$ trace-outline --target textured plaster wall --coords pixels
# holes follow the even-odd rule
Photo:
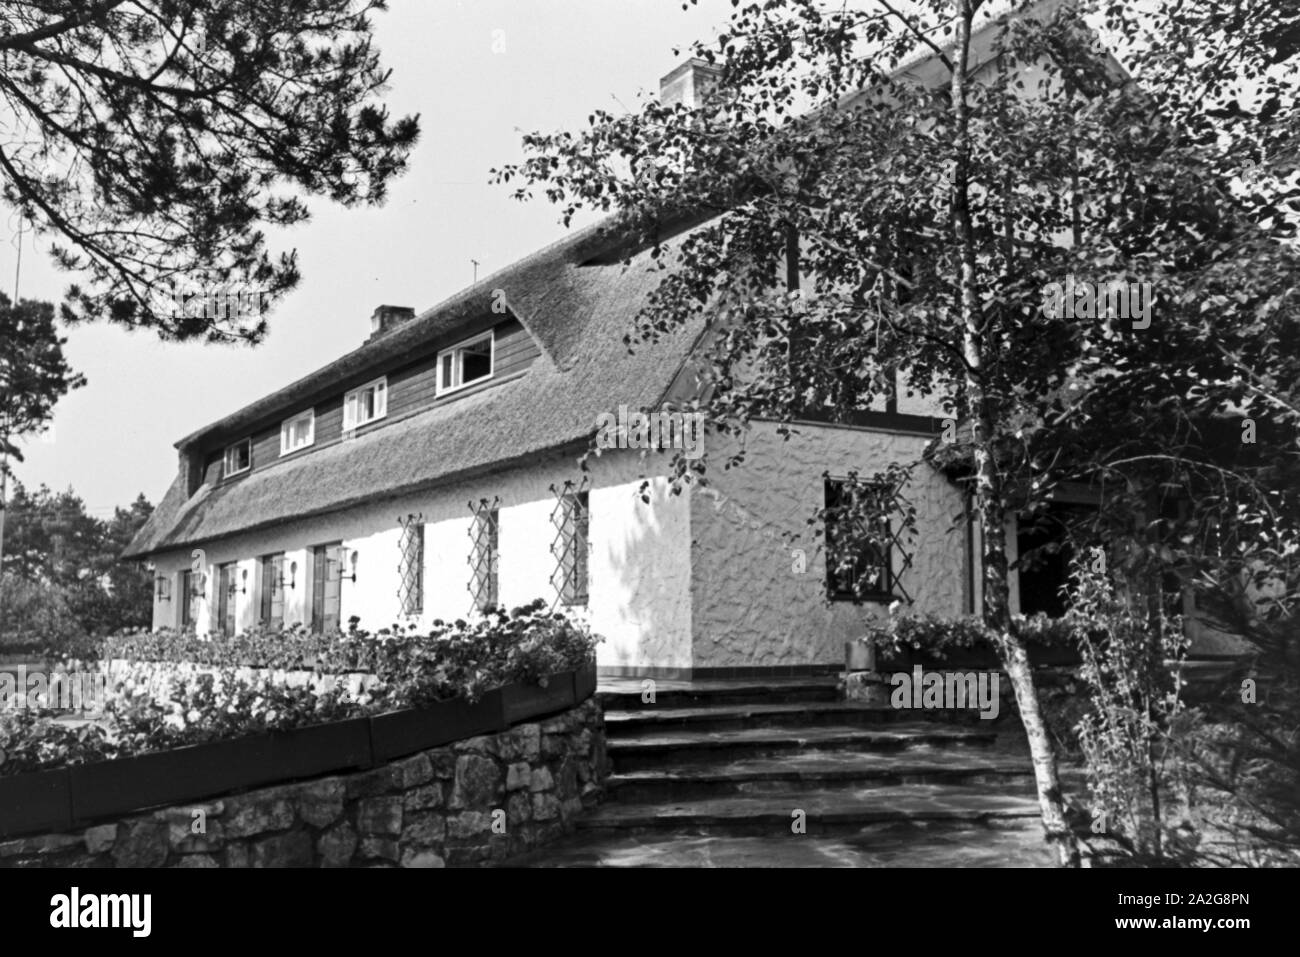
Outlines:
[[[826,598],[824,548],[806,522],[823,503],[823,473],[870,475],[892,462],[907,463],[919,459],[927,437],[821,426],[799,426],[800,434],[783,441],[773,425],[757,424],[746,440],[747,458],[739,468],[721,472],[722,448],[710,446],[710,488],[695,490],[691,500],[693,667],[765,667],[843,662],[843,641],[860,634],[865,622],[887,614],[884,604],[829,603]],[[901,577],[916,610],[951,615],[963,613],[966,566],[961,497],[957,488],[923,463],[902,493],[917,509],[917,536],[906,546],[914,564]]]
[[[216,593],[216,567],[233,560],[249,571],[247,591],[235,594],[238,627],[253,627],[260,613],[260,556],[284,551],[286,571],[297,562],[292,586],[285,589],[285,624],[310,621],[313,545],[339,541],[358,556],[356,581],[341,581],[341,622],[358,615],[363,628],[374,630],[396,623],[427,627],[434,618],[452,619],[470,616],[471,499],[499,497],[499,600],[509,608],[540,597],[551,603],[557,593],[550,580],[557,564],[551,548],[557,532],[550,518],[556,502],[549,486],[582,479],[574,457],[553,457],[507,472],[404,497],[366,504],[338,514],[288,522],[274,528],[203,543],[203,561],[208,569],[205,595],[196,610],[198,633],[207,634]],[[663,479],[652,479],[649,505],[638,494],[644,473],[664,465],[653,458],[642,460],[636,453],[614,451],[594,460],[588,474],[590,517],[588,618],[594,631],[607,637],[597,653],[599,664],[687,666],[690,660],[689,495],[671,496]],[[424,613],[408,619],[399,614],[400,517],[423,514],[425,528]],[[171,578],[172,600],[154,600],[153,627],[178,626],[180,618],[180,573],[192,566],[190,548],[154,556],[158,574]]]

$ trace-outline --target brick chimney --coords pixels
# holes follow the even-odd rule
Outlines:
[[[666,106],[673,106],[680,103],[690,109],[700,106],[719,81],[723,67],[719,64],[711,64],[701,58],[692,58],[683,63],[662,78],[660,82],[660,102]]]
[[[179,456],[180,473],[184,480],[187,500],[194,495],[204,481],[204,465],[202,453],[196,449],[180,449]]]
[[[371,321],[371,339],[414,318],[415,312],[413,308],[401,306],[381,305],[374,310]]]

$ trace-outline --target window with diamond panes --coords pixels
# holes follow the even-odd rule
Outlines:
[[[556,529],[556,534],[550,549],[558,564],[550,579],[560,602],[566,605],[585,605],[588,600],[589,497],[587,491],[568,491],[559,494],[557,503],[552,513],[552,522]]]
[[[825,482],[825,524],[827,593],[830,600],[869,601],[891,601],[898,597],[910,600],[900,581],[902,573],[910,564],[910,557],[902,549],[888,517],[897,507],[896,490],[886,484],[827,478]]]
[[[499,512],[496,501],[490,503],[484,498],[477,503],[471,502],[470,507],[475,515],[469,530],[472,544],[469,559],[471,578],[468,587],[471,593],[474,610],[485,612],[498,605],[499,525]]]
[[[423,580],[425,529],[422,516],[409,516],[401,522],[398,599],[402,615],[420,615],[423,611]]]

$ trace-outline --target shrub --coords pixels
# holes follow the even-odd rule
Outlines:
[[[0,655],[29,655],[43,657],[58,656],[87,649],[88,636],[71,610],[66,591],[50,584],[29,581],[5,572],[0,585],[4,598],[4,614],[0,626]]]
[[[891,616],[887,624],[868,629],[868,637],[879,652],[898,655],[910,651],[940,658],[958,651],[995,651],[992,633],[981,619],[972,616],[944,617],[928,613],[924,614]],[[1040,614],[1012,619],[1017,635],[1030,646],[1065,648],[1074,647],[1080,638],[1077,623]]]
[[[1180,619],[1166,617],[1160,609],[1120,592],[1113,581],[1081,561],[1072,571],[1071,606],[1066,616],[1081,636],[1082,665],[1079,675],[1086,688],[1090,707],[1077,726],[1088,778],[1094,831],[1116,841],[1133,862],[1175,863],[1186,859],[1187,846],[1179,763],[1170,744],[1183,710],[1181,664],[1188,645]]]

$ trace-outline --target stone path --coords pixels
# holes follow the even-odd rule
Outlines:
[[[508,864],[529,867],[590,867],[1053,866],[1042,835],[1030,766],[1018,721],[980,722],[969,713],[905,712],[837,700],[834,678],[656,682],[654,703],[644,703],[639,679],[602,680],[599,690],[607,712],[608,751],[614,767],[605,804],[580,818],[576,834]]]

